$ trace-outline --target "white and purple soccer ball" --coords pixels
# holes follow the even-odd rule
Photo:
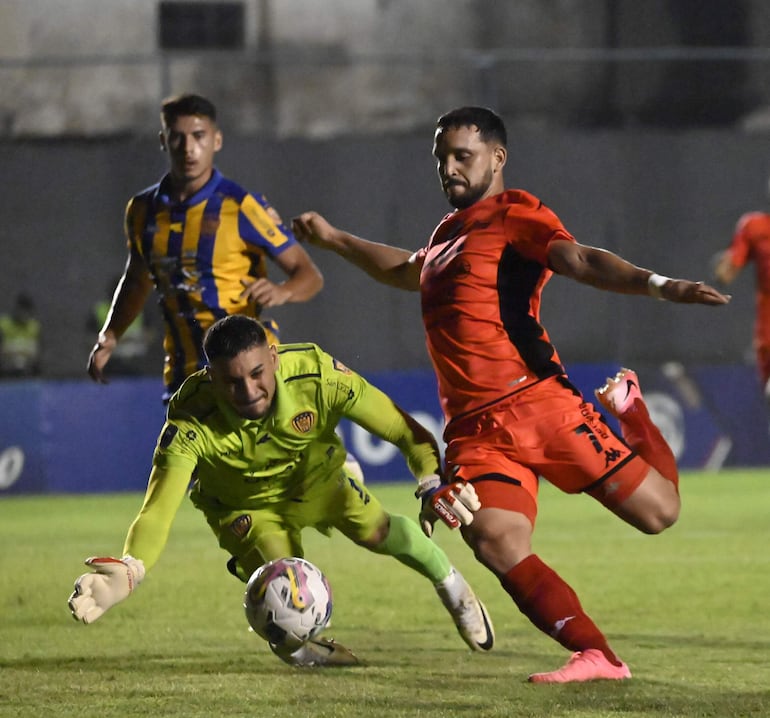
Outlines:
[[[298,647],[316,635],[328,625],[332,611],[332,594],[328,580],[320,569],[310,562],[300,558],[292,557],[274,560],[258,568],[249,579],[244,597],[244,608],[248,622],[253,631],[273,645],[281,647]]]

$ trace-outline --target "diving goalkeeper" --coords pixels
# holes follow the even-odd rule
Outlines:
[[[491,650],[495,634],[485,608],[445,554],[430,538],[437,517],[453,528],[471,523],[478,504],[472,485],[441,482],[439,449],[433,436],[376,387],[313,344],[271,345],[260,322],[242,315],[230,315],[214,323],[203,340],[208,367],[190,376],[169,403],[167,419],[157,442],[144,503],[128,531],[121,558],[90,558],[85,562],[93,571],[78,578],[68,604],[74,618],[89,625],[133,592],[158,559],[166,543],[174,517],[193,479],[190,500],[202,512],[222,547],[230,556],[228,570],[245,582],[260,565],[277,558],[303,555],[301,530],[310,526],[326,534],[333,527],[356,543],[376,553],[392,556],[430,580],[462,637],[473,651]],[[343,416],[399,448],[419,483],[417,494],[424,501],[420,516],[423,532],[411,519],[387,513],[374,494],[344,467],[346,452],[334,430]],[[357,665],[358,657],[336,641],[316,636],[296,650],[270,646],[284,662],[298,666]]]

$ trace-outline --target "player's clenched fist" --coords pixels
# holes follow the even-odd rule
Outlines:
[[[329,223],[323,216],[316,212],[312,211],[308,211],[292,219],[292,230],[296,238],[301,242],[305,242],[327,248],[334,249],[337,244],[337,235],[341,233]]]
[[[68,601],[69,608],[74,618],[86,624],[92,623],[102,616],[108,609],[126,598],[144,578],[145,570],[143,562],[130,556],[126,556],[121,559],[109,557],[92,557],[86,560],[85,564],[93,568],[93,572],[81,575],[75,582],[75,588]]]
[[[431,475],[420,480],[415,496],[422,500],[422,508],[420,514],[420,524],[424,533],[428,536],[432,536],[434,524],[437,518],[442,520],[449,528],[454,529],[462,525],[469,525],[473,520],[473,513],[480,508],[480,503],[474,488],[471,484],[461,481],[444,484],[437,475]]]

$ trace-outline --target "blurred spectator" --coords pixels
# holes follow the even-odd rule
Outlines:
[[[36,315],[36,308],[33,299],[28,295],[21,293],[17,295],[11,313],[0,315],[0,374],[3,378],[37,376],[41,371],[40,361],[41,349],[41,327]]]

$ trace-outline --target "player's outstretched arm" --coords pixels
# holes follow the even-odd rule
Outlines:
[[[97,620],[109,609],[129,596],[141,582],[146,574],[143,562],[130,556],[125,556],[121,559],[110,557],[91,557],[84,562],[94,571],[82,575],[76,580],[73,593],[69,597],[68,604],[73,617],[87,625]]]
[[[324,249],[333,251],[368,274],[381,283],[407,290],[418,291],[421,265],[409,250],[374,242],[358,237],[333,226],[322,216],[316,212],[308,211],[292,219],[292,230],[299,241],[308,243]]]
[[[626,294],[647,295],[679,303],[695,303],[709,305],[722,305],[728,303],[731,297],[702,282],[666,277],[632,264],[612,252],[564,240],[555,240],[549,245],[548,256],[549,265],[554,272],[600,289]]]

